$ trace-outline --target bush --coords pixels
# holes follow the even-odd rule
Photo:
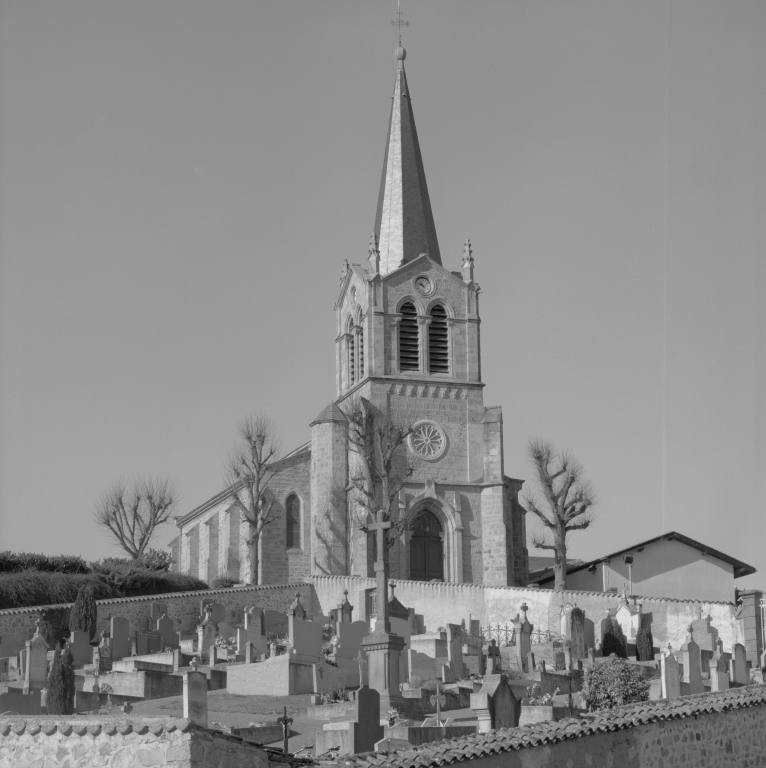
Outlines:
[[[195,577],[176,573],[161,573],[154,571],[141,571],[137,574],[124,569],[121,573],[66,574],[25,571],[20,573],[0,574],[0,609],[59,604],[74,602],[80,589],[88,585],[93,588],[95,599],[103,599],[202,590],[207,589],[207,585]]]
[[[48,714],[63,715],[72,715],[74,708],[75,686],[75,676],[72,656],[67,644],[63,652],[57,647],[55,651],[47,683],[47,708]]]
[[[224,577],[219,577],[213,581],[212,588],[215,589],[223,589],[232,587],[238,584],[239,582],[232,578],[228,576],[222,576]]]
[[[107,558],[91,563],[91,568],[95,570],[108,571],[117,568],[136,568],[161,572],[168,572],[173,563],[171,554],[155,549],[150,549],[137,558]]]
[[[636,652],[638,661],[652,661],[654,658],[653,639],[650,626],[646,625],[639,627],[636,638]]]
[[[647,701],[649,697],[650,685],[649,681],[644,679],[641,670],[627,661],[612,654],[609,658],[602,661],[586,671],[584,686],[581,693],[582,698],[589,711],[607,709],[635,702]]]
[[[613,619],[610,620],[602,642],[602,656],[607,657],[613,654],[620,658],[627,659],[627,650],[626,641],[621,627],[617,621]]]
[[[0,553],[0,573],[15,573],[26,571],[51,572],[73,574],[86,574],[90,572],[90,568],[80,556],[49,556],[41,554],[25,553],[15,553],[7,551]]]
[[[97,626],[97,610],[94,588],[90,585],[86,585],[78,591],[74,604],[71,609],[68,624],[70,631],[87,631],[89,640],[95,635]]]

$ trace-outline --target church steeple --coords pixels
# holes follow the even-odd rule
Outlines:
[[[423,253],[427,253],[436,262],[441,264],[440,254],[423,165],[404,66],[406,52],[400,44],[395,53],[398,67],[376,216],[375,229],[380,255],[380,273],[384,275],[396,270],[403,264],[413,260]]]

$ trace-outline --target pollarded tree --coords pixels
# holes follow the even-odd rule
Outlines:
[[[93,587],[88,585],[79,589],[75,601],[70,610],[69,623],[69,631],[87,631],[89,639],[95,635],[97,627],[97,609]]]
[[[376,412],[368,400],[360,397],[347,401],[344,410],[349,421],[350,473],[350,514],[353,527],[368,534],[368,524],[376,522],[378,510],[382,512],[383,520],[392,524],[388,530],[385,549],[386,555],[403,533],[410,528],[417,514],[400,509],[399,496],[414,470],[406,449],[406,442],[413,430],[409,421],[398,423]]]
[[[157,527],[169,521],[177,501],[177,494],[173,485],[168,479],[150,479],[141,479],[130,485],[121,480],[108,489],[97,503],[94,515],[95,522],[111,533],[119,546],[123,549],[134,559],[139,559],[145,554]]]
[[[540,502],[537,496],[531,493],[523,497],[526,508],[540,520],[543,530],[533,535],[532,542],[536,548],[550,550],[554,553],[555,591],[566,589],[567,538],[571,532],[588,528],[595,518],[592,508],[596,500],[594,491],[590,483],[584,480],[582,465],[567,451],[557,451],[550,442],[534,438],[528,445],[528,454],[535,471],[545,502]]]
[[[249,548],[250,572],[250,584],[259,584],[259,542],[264,528],[280,518],[280,510],[268,497],[268,487],[276,472],[274,465],[279,456],[279,444],[275,436],[272,421],[262,413],[244,419],[239,428],[242,441],[229,455],[226,466],[228,479],[232,487],[231,501],[238,507],[243,518],[249,526],[249,533],[246,542]]]

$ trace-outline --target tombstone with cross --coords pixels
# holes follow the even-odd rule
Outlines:
[[[531,636],[534,626],[528,621],[527,617],[528,605],[524,601],[520,607],[521,613],[517,615],[513,622],[513,626],[516,639],[516,654],[518,667],[527,671],[531,671],[526,666],[527,657],[531,650]]]

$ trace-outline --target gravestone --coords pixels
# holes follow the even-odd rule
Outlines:
[[[288,617],[298,618],[296,619],[306,620],[307,615],[305,607],[302,604],[300,600],[300,593],[296,591],[294,600],[287,612]]]
[[[41,621],[37,619],[35,633],[31,640],[26,641],[26,661],[23,691],[27,694],[32,690],[38,690],[46,687],[48,668],[48,645],[41,632]]]
[[[168,618],[164,613],[156,622],[156,631],[160,637],[160,643],[163,651],[167,647],[175,648],[180,646],[180,640],[179,636],[175,631],[173,619]]]
[[[464,677],[466,672],[462,654],[463,636],[463,632],[460,625],[450,623],[447,625],[448,655],[448,660],[453,678],[456,679]]]
[[[561,634],[565,636],[570,643],[572,659],[584,659],[586,654],[585,641],[585,615],[584,611],[575,605],[568,605],[561,608]]]
[[[360,649],[363,638],[369,633],[369,629],[366,623],[361,621],[347,623],[343,622],[338,624],[337,631],[338,644],[335,654],[336,657],[353,659],[357,657]]]
[[[705,671],[709,670],[710,661],[717,650],[718,642],[718,630],[711,624],[712,618],[709,614],[706,618],[700,618],[692,622],[692,636],[694,640],[698,645],[700,649],[702,669]]]
[[[294,649],[295,653],[305,655],[314,656],[318,657],[321,653],[322,647],[322,623],[307,621],[292,615],[288,615],[288,630],[290,646]]]
[[[227,622],[219,622],[218,625],[218,636],[228,641],[233,639],[236,643],[237,635],[237,628],[236,628]]]
[[[209,654],[209,649],[215,645],[216,638],[218,637],[216,623],[211,620],[209,612],[202,624],[197,627],[197,653],[202,657]]]
[[[681,695],[679,666],[676,658],[672,655],[670,646],[668,646],[668,652],[661,657],[661,663],[662,696],[666,699],[670,699],[677,698]]]
[[[488,674],[497,675],[501,673],[501,657],[500,650],[495,639],[493,637],[487,647],[487,658],[486,667]]]
[[[245,610],[244,617],[244,627],[247,631],[249,636],[251,634],[256,634],[260,636],[265,636],[266,632],[264,622],[264,611],[260,608],[255,606]]]
[[[257,653],[254,645],[250,642],[246,642],[244,645],[244,649],[245,663],[248,664],[254,663],[257,659],[258,654]]]
[[[682,682],[688,686],[688,694],[704,693],[704,688],[701,675],[701,657],[699,647],[696,642],[692,639],[692,628],[690,624],[689,629],[689,635],[686,642],[681,647],[683,670],[683,675]]]
[[[161,637],[159,632],[146,630],[137,630],[135,633],[135,641],[136,655],[147,655],[159,652],[162,649],[161,644]]]
[[[518,723],[520,710],[516,699],[504,673],[495,675],[485,675],[480,691],[470,694],[470,705],[477,715],[479,733],[486,733],[492,730],[503,728],[514,728]]]
[[[129,619],[121,617],[112,617],[110,620],[110,633],[112,644],[112,656],[113,660],[118,660],[130,655]]]
[[[746,650],[742,644],[736,643],[733,649],[733,657],[730,665],[732,669],[732,673],[731,677],[732,681],[742,685],[748,685],[750,681],[749,669],[747,665]]]
[[[207,696],[207,676],[202,672],[197,671],[196,659],[191,661],[191,670],[184,673],[183,690],[183,717],[207,729],[208,723]]]
[[[112,671],[113,654],[112,649],[112,641],[110,637],[107,637],[106,633],[102,631],[100,634],[101,639],[97,650],[98,654],[98,673],[100,674]],[[94,654],[94,665],[95,663],[95,652]]]
[[[339,755],[350,755],[374,750],[375,746],[384,736],[384,727],[380,724],[381,716],[380,695],[378,691],[365,686],[357,691],[357,721],[337,722],[324,723],[322,730],[317,732],[315,754],[320,755],[336,747],[340,747]]]
[[[267,635],[270,633],[277,637],[285,637],[288,633],[288,623],[286,613],[274,610],[268,609],[264,611],[264,627]]]
[[[587,652],[587,664],[589,668],[595,667],[596,661],[596,657],[597,655],[594,649],[590,648]]]
[[[352,623],[352,618],[353,608],[348,599],[348,590],[344,590],[344,600],[338,605],[337,616],[338,622],[343,624]]]
[[[722,659],[717,654],[709,661],[709,672],[711,684],[711,693],[729,689],[729,681],[728,670],[721,670],[721,663]]]
[[[527,671],[532,671],[525,666],[528,662],[528,655],[531,651],[531,636],[533,629],[533,625],[528,621],[527,617],[528,605],[524,602],[520,607],[521,611],[512,622],[514,629],[516,641],[516,651],[518,667]]]
[[[69,644],[75,667],[82,666],[86,664],[90,664],[92,660],[92,650],[90,644],[89,632],[85,630],[75,630],[70,632]]]
[[[533,652],[526,653],[524,668],[525,672],[533,672],[536,668],[535,656]]]
[[[155,601],[152,601],[150,608],[150,617],[152,625],[156,624],[157,621],[168,613],[167,604]]]

